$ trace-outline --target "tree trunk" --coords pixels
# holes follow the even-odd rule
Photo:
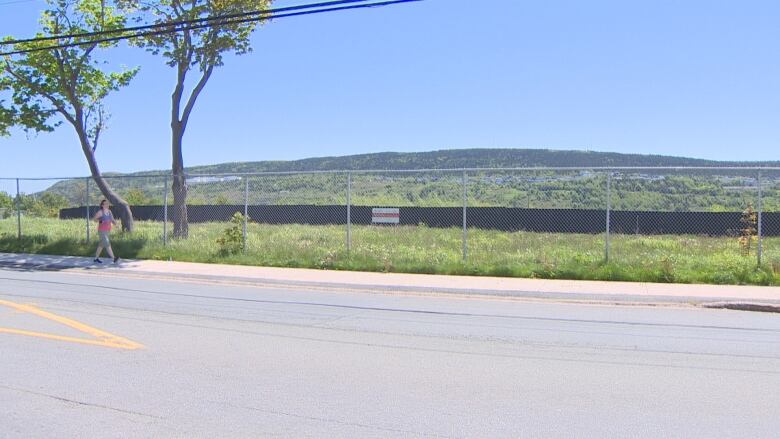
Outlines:
[[[214,68],[213,62],[203,71],[200,79],[192,91],[183,110],[181,108],[185,79],[192,63],[194,51],[189,33],[184,31],[185,42],[187,56],[183,59],[177,59],[177,83],[172,96],[171,118],[172,140],[172,169],[173,177],[172,188],[174,199],[173,219],[174,223],[174,237],[183,238],[188,238],[187,196],[188,189],[184,172],[182,149],[183,138],[191,112],[199,95],[205,86]]]
[[[84,130],[77,127],[77,131],[84,154],[89,166],[92,177],[103,195],[115,208],[117,215],[121,221],[123,231],[132,232],[134,228],[134,221],[129,204],[116,193],[102,176],[97,164],[95,156],[89,141]]]
[[[183,130],[178,126],[174,126],[172,132],[172,151],[173,155],[172,166],[173,179],[172,184],[172,189],[174,201],[172,216],[174,229],[173,230],[173,237],[178,238],[188,238],[188,223],[187,200],[188,188],[184,171],[182,151],[182,144]]]
[[[134,228],[134,222],[131,209],[127,202],[116,194],[110,186],[100,174],[92,174],[93,179],[107,200],[114,206],[117,216],[121,221],[123,231],[132,232]]]
[[[188,190],[186,182],[186,178],[180,169],[178,173],[174,172],[172,187],[174,202],[172,214],[172,219],[174,224],[173,237],[178,238],[188,238],[188,228],[187,193]]]

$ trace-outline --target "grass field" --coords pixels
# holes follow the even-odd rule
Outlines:
[[[190,224],[190,239],[169,241],[167,247],[162,243],[163,223],[138,221],[133,234],[113,233],[112,241],[115,252],[125,258],[132,258],[268,266],[370,271],[504,276],[561,279],[579,279],[695,283],[780,285],[780,238],[764,238],[764,265],[756,267],[755,244],[748,256],[743,256],[737,238],[691,236],[670,236],[612,235],[610,263],[605,262],[604,235],[505,232],[476,229],[468,229],[468,262],[463,262],[462,228],[441,229],[418,226],[387,227],[352,226],[352,251],[346,251],[346,226],[271,225],[249,223],[247,251],[230,252],[217,242],[230,223]],[[18,240],[16,218],[0,219],[0,252],[10,252],[89,256],[93,255],[97,242],[93,225],[90,242],[85,242],[86,225],[84,220],[65,220],[34,218],[22,218],[23,238]]]

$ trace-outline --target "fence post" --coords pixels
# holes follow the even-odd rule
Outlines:
[[[762,172],[758,171],[758,176],[757,180],[758,188],[758,202],[757,225],[758,242],[757,247],[757,262],[760,267],[762,263],[762,188],[761,173]]]
[[[18,240],[21,240],[22,235],[21,222],[21,204],[20,189],[19,178],[17,178],[16,181],[17,196],[16,197],[17,219],[18,233]]]
[[[466,264],[468,255],[467,250],[467,173],[464,169],[462,176],[463,196],[463,260]]]
[[[163,184],[164,192],[164,210],[163,239],[163,245],[167,247],[167,232],[168,210],[168,180],[167,173],[164,177],[164,186]]]
[[[348,172],[347,177],[347,202],[346,211],[347,219],[346,217],[347,227],[346,245],[348,256],[351,250],[351,185],[352,181],[351,176],[351,172]]]
[[[607,175],[606,196],[607,201],[606,206],[606,223],[605,246],[605,261],[609,263],[610,257],[610,224],[611,202],[611,179],[612,173],[608,171]]]
[[[90,240],[90,217],[89,194],[89,183],[90,179],[88,176],[85,180],[85,197],[86,229],[86,242],[88,243]]]
[[[243,251],[246,252],[247,248],[247,233],[248,211],[248,205],[249,183],[249,177],[245,175],[245,187],[244,208],[243,231]]]

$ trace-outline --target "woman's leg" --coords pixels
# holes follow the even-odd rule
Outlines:
[[[95,257],[97,260],[99,258],[101,253],[102,253],[103,248],[102,245],[98,245],[96,252]]]
[[[113,259],[115,258],[111,245],[109,245],[106,249],[109,256]]]

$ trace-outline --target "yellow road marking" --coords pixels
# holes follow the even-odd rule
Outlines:
[[[0,305],[6,306],[14,309],[20,312],[32,314],[64,325],[86,334],[91,335],[94,339],[81,338],[10,328],[0,327],[0,333],[5,333],[43,338],[61,341],[108,347],[112,348],[133,350],[145,347],[138,343],[125,338],[114,335],[71,319],[48,312],[31,305],[21,304],[3,300],[0,300]]]

